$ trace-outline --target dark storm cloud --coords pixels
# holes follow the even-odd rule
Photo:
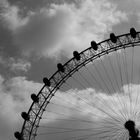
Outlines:
[[[53,60],[51,59],[42,58],[38,59],[35,57],[34,59],[33,57],[32,66],[28,72],[27,75],[28,79],[35,81],[42,82],[44,76],[45,77],[50,78],[52,75],[57,69],[57,63],[59,63],[55,61],[51,61]]]
[[[24,12],[27,12],[31,10],[35,10],[41,8],[50,3],[51,0],[46,0],[48,1],[44,0],[38,0],[40,1],[36,0],[19,0],[21,1],[17,0],[8,0],[8,2],[12,5],[16,5],[20,7],[22,9],[23,7]]]
[[[56,45],[56,41],[58,43],[63,33],[61,31],[65,26],[64,19],[65,21],[65,14],[62,13],[64,12],[57,13],[57,16],[52,16],[52,17],[48,15],[46,9],[45,11],[34,15],[30,17],[30,19],[27,25],[17,32],[16,38],[16,42],[21,46],[22,51],[30,55],[31,52],[36,53],[37,53],[40,55],[45,51],[44,49],[45,47],[49,49],[51,49],[51,47]],[[45,12],[46,10],[46,14]]]
[[[79,1],[79,7],[77,7],[73,4],[64,3],[58,4],[53,4],[48,7],[38,8],[40,10],[30,11],[27,5],[28,1],[19,1],[21,2],[13,1],[9,2],[5,0],[3,3],[4,11],[2,14],[3,24],[7,30],[6,32],[5,39],[7,36],[7,48],[4,52],[13,57],[19,56],[15,59],[20,58],[28,62],[34,64],[34,58],[36,61],[40,61],[43,59],[37,59],[43,57],[48,58],[46,57],[54,58],[59,60],[66,57],[71,58],[73,50],[78,50],[80,51],[88,47],[91,40],[93,39],[98,40],[104,37],[104,35],[107,31],[111,29],[113,25],[118,23],[122,20],[126,20],[125,13],[121,13],[121,11],[117,11],[115,5],[112,5],[107,1],[105,6],[103,2],[89,1]],[[22,7],[19,7],[20,3],[24,5],[28,10],[26,16],[23,16],[19,13],[22,11]],[[41,64],[40,69],[47,70],[48,70],[50,74],[50,67],[47,69],[47,65],[50,64],[46,59],[46,67],[44,67],[44,62],[40,63]],[[32,66],[34,67],[29,73],[35,73],[34,71],[36,66]],[[100,13],[100,18],[97,19],[98,15],[95,13]],[[54,72],[55,63],[54,62],[52,67]],[[29,7],[32,5],[33,1],[30,1]],[[35,1],[33,5],[34,5],[39,6]],[[86,11],[89,11],[89,14],[85,15]],[[6,48],[4,43],[2,48]],[[7,35],[10,35],[9,39],[8,39]],[[99,5],[96,8],[95,5]],[[10,44],[8,43],[10,39]],[[65,59],[63,62],[67,61]],[[37,74],[39,70],[36,71]],[[34,79],[31,75],[30,77]],[[42,74],[45,75],[46,73]],[[93,15],[93,17],[90,16]]]
[[[114,25],[118,24],[122,21],[124,21],[127,19],[126,14],[116,9],[116,5],[111,5],[107,0],[106,3],[94,1],[90,0],[91,1],[82,1],[77,8],[75,4],[66,4],[68,3],[58,5],[53,3],[49,8],[43,8],[38,12],[34,12],[27,18],[28,20],[25,25],[21,26],[16,32],[15,37],[16,43],[20,46],[22,50],[24,49],[23,53],[26,55],[37,54],[40,56],[54,58],[58,59],[62,56],[70,57],[74,48],[80,51],[88,46],[90,41],[94,38],[96,40],[103,39],[105,34],[110,30],[111,30]],[[95,5],[99,5],[96,8]],[[88,11],[87,15],[85,13]],[[99,13],[99,18],[97,13]]]
[[[35,55],[32,59],[32,57],[28,58],[25,56],[23,56],[24,48],[23,48],[21,52],[21,47],[15,43],[15,34],[19,27],[23,26],[26,22],[27,22],[28,18],[22,18],[18,5],[14,5],[13,3],[8,3],[8,1],[4,0],[5,1],[0,1],[1,12],[0,15],[0,62],[1,68],[0,70],[2,75],[6,78],[14,77],[15,76],[22,75],[22,76],[30,70],[32,64],[34,65],[31,71],[29,72],[28,77],[30,79],[32,79],[42,81],[42,77],[50,75],[51,74],[47,74],[50,70],[52,73],[52,70],[51,66],[52,66],[54,70],[56,70],[56,64],[50,63],[50,60],[46,60],[46,61],[35,57]],[[52,65],[48,68],[48,64],[50,65]],[[42,68],[43,74],[41,71]],[[23,6],[21,9],[22,10]],[[44,65],[45,62],[45,67]]]
[[[48,7],[46,6],[50,7],[48,6],[53,3],[57,4],[70,3],[76,2],[76,0],[38,0],[40,1],[36,0],[29,0],[31,1],[27,0],[19,0],[21,1],[17,0],[8,0],[9,3],[13,5],[17,5],[21,7],[22,9],[22,7],[26,8],[27,12],[29,10],[34,10],[32,11],[39,9],[43,7]]]
[[[17,25],[17,21],[18,21],[16,17],[17,17],[18,8],[14,6],[12,6],[5,0],[4,1],[0,1],[0,37],[0,60],[1,70],[1,74],[7,78],[8,78],[15,74],[16,75],[23,73],[23,71],[25,72],[30,66],[30,62],[24,58],[23,59],[22,54],[18,46],[16,45],[15,44],[13,36],[13,31]],[[14,70],[14,74],[13,72]]]
[[[18,56],[20,52],[19,49],[15,44],[13,40],[13,36],[12,32],[5,28],[7,27],[4,27],[4,24],[2,20],[0,22],[0,50],[1,48],[0,53],[6,56],[7,57]]]
[[[122,0],[124,1],[120,0],[115,1],[113,0],[109,0],[112,2],[117,4],[118,5],[118,9],[125,11],[129,14],[133,15],[137,14],[138,11],[139,13],[140,1],[138,0],[132,0],[134,1],[128,0]]]

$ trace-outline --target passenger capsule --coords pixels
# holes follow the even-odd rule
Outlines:
[[[22,112],[21,115],[24,120],[29,121],[30,117],[29,116],[26,112]]]
[[[117,41],[117,38],[114,33],[111,33],[110,36],[111,41],[114,43],[118,42]]]
[[[137,32],[136,32],[135,28],[131,28],[130,31],[131,36],[132,38],[136,38],[136,36]]]
[[[58,70],[62,72],[64,72],[65,71],[64,66],[60,63],[58,63],[57,66]]]
[[[20,132],[15,132],[14,135],[17,140],[22,140],[22,137]]]
[[[80,55],[77,51],[74,51],[73,54],[74,57],[77,61],[80,60],[81,56]]]
[[[39,101],[39,97],[38,99],[37,95],[33,94],[31,94],[31,100],[32,98],[33,102],[38,103]]]
[[[97,51],[98,47],[97,43],[95,41],[91,41],[91,47],[96,51]]]
[[[47,79],[49,78],[44,77],[43,80],[44,84],[49,87],[50,87],[51,84],[49,80]]]

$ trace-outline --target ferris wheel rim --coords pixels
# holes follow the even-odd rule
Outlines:
[[[108,53],[109,54],[112,52],[123,49],[139,45],[140,41],[140,32],[136,32],[136,38],[133,38],[130,33],[124,34],[117,36],[116,35],[117,41],[118,42],[114,43],[110,40],[112,39],[107,39],[98,43],[97,42],[98,49],[102,49],[100,50],[95,51],[92,46],[86,49],[79,53],[80,59],[83,57],[85,57],[87,52],[88,51],[96,54],[90,56],[89,58],[85,58],[85,61],[84,61],[80,63],[78,62],[82,60],[76,60],[76,58],[74,57],[69,60],[63,65],[62,65],[65,69],[65,71],[68,66],[69,68],[70,63],[75,63],[74,67],[70,70],[69,70],[67,74],[63,75],[64,72],[63,72],[58,69],[48,80],[52,84],[51,81],[54,80],[54,79],[57,74],[60,75],[61,79],[59,79],[59,82],[56,81],[54,82],[58,84],[54,86],[50,85],[54,88],[50,89],[50,87],[44,84],[40,91],[38,92],[37,97],[41,96],[42,92],[46,87],[49,92],[50,92],[44,100],[37,113],[33,112],[34,111],[33,108],[36,104],[37,103],[33,101],[28,111],[27,115],[31,116],[30,115],[30,113],[34,114],[35,118],[31,120],[31,118],[28,119],[30,120],[24,120],[24,122],[22,126],[22,129],[20,133],[22,137],[23,140],[31,140],[31,139],[36,137],[37,128],[44,111],[45,111],[44,109],[46,108],[49,103],[49,102],[55,93],[69,77],[71,77],[75,72],[83,67],[92,61],[99,58],[101,56],[103,56]],[[108,48],[104,50],[103,45],[104,44],[108,45]],[[124,37],[126,40],[123,42],[120,40]],[[26,127],[27,124],[30,125],[29,130]],[[44,103],[48,102],[47,104]],[[44,96],[43,94],[42,96]],[[96,52],[98,53],[95,53]]]

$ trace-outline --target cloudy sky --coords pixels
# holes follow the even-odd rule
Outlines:
[[[14,140],[13,132],[21,129],[23,121],[20,116],[21,111],[27,111],[31,103],[30,97],[31,93],[37,93],[43,85],[42,78],[46,76],[49,78],[57,69],[56,66],[59,62],[64,63],[69,60],[72,56],[73,51],[77,50],[79,52],[91,46],[89,41],[94,40],[98,42],[108,38],[111,32],[115,32],[117,35],[127,33],[129,32],[130,27],[135,27],[136,30],[139,30],[140,20],[140,0],[62,0],[0,0],[0,140]],[[87,126],[83,129],[91,128],[95,129],[96,125],[100,126],[103,124],[107,127],[107,123],[103,123],[102,119],[96,121],[97,117],[89,118],[89,114],[90,107],[79,99],[79,96],[75,96],[74,94],[81,95],[84,99],[90,97],[91,93],[96,94],[92,97],[94,101],[98,101],[96,96],[97,90],[104,101],[108,98],[107,101],[116,100],[116,95],[108,97],[105,93],[108,91],[99,88],[101,86],[95,84],[93,88],[86,85],[85,89],[75,89],[75,85],[78,87],[78,84],[75,84],[71,81],[68,82],[73,83],[72,89],[69,88],[68,92],[59,91],[58,96],[60,97],[53,100],[54,102],[65,107],[69,106],[68,101],[62,104],[58,99],[61,98],[66,100],[69,93],[73,94],[68,98],[74,103],[70,105],[71,108],[77,108],[77,104],[83,108],[83,113],[78,113],[75,111],[64,111],[67,117],[63,117],[52,113],[48,116],[52,119],[47,119],[47,121],[42,122],[43,125],[47,125],[51,127],[56,127],[58,129],[40,128],[41,133],[52,133],[56,132],[61,133],[61,135],[47,135],[39,136],[38,139],[43,140],[46,138],[53,140],[59,138],[58,140],[66,139],[67,137],[73,139],[70,133],[63,134],[63,130],[68,131],[72,130],[71,124],[62,120],[67,118],[68,119],[79,118],[79,120],[89,119],[97,122],[95,127],[79,123],[75,124],[75,130],[79,130],[80,127]],[[84,133],[80,131],[79,135],[73,134],[74,138],[82,136],[82,133],[90,139],[91,137],[98,140],[97,136],[93,137],[93,135],[97,130],[92,133],[86,130]],[[135,82],[136,83],[130,86],[135,94],[136,92],[138,80],[138,72],[136,69]],[[62,108],[59,110],[53,104],[49,109],[61,112]],[[100,111],[95,108],[91,111],[96,113],[101,117]],[[131,52],[134,50],[129,50],[128,53],[131,58],[127,57],[127,61],[131,60],[132,56]],[[127,85],[124,81],[123,88],[127,93]],[[137,57],[133,58],[136,63],[140,60],[137,53]],[[112,63],[116,58],[116,56],[112,56]],[[119,69],[117,74],[117,70],[115,75],[119,75]],[[114,81],[114,87],[118,83]],[[134,100],[138,96],[134,94]],[[122,100],[125,98],[119,95]],[[107,63],[107,59],[102,60]],[[84,93],[88,93],[85,98]],[[103,108],[103,104],[98,103]],[[64,128],[60,128],[63,123]],[[90,65],[87,69],[91,70]],[[84,76],[89,79],[88,75]],[[80,72],[84,74],[84,70]],[[111,88],[111,93],[114,93]],[[117,89],[120,90],[121,86]],[[113,80],[115,78],[111,76]],[[105,80],[107,77],[103,77]],[[139,52],[139,50],[134,52]],[[101,67],[101,62],[99,67]],[[119,106],[117,110],[119,110]]]

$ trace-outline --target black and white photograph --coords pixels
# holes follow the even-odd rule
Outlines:
[[[0,140],[140,140],[140,0],[0,0]]]

